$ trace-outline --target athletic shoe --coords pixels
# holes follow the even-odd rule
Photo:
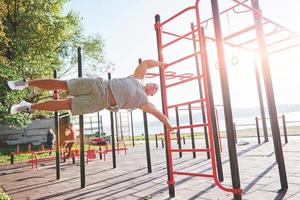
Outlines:
[[[29,86],[28,85],[28,84],[26,80],[24,78],[23,80],[11,81],[7,81],[6,84],[10,90],[21,90]]]
[[[31,103],[25,102],[27,101],[23,101],[18,104],[12,105],[10,108],[10,114],[15,114],[19,112],[30,112],[31,110]]]

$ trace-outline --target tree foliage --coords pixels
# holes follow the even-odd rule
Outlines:
[[[97,67],[99,72],[106,65],[103,53],[104,44],[100,36],[92,36],[84,37],[78,13],[73,12],[63,13],[63,7],[67,0],[42,0],[0,0],[0,84],[0,116],[0,120],[6,122],[11,126],[18,126],[27,124],[30,118],[46,117],[51,113],[47,112],[35,112],[29,119],[27,114],[8,115],[9,106],[24,99],[30,102],[36,102],[49,96],[48,92],[43,91],[36,89],[27,89],[23,91],[9,91],[4,84],[6,80],[48,78],[53,76],[53,70],[58,70],[62,74],[76,66],[76,46],[81,45],[85,50],[85,60],[90,63],[94,72]]]

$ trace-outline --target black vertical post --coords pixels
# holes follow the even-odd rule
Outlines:
[[[192,145],[192,149],[195,149],[195,143],[194,128],[192,127],[190,128],[191,134],[191,139]],[[189,119],[190,125],[193,125],[193,120],[192,113],[191,104],[188,105]],[[193,152],[193,158],[196,158],[196,152]]]
[[[103,124],[102,115],[100,115],[100,133],[103,134],[104,133],[103,128]]]
[[[121,140],[123,140],[123,130],[122,117],[122,112],[120,112],[119,115],[119,119],[120,121],[119,122],[120,126],[120,130]]]
[[[131,121],[130,119],[131,123],[131,127],[132,139],[133,148],[135,146],[134,135],[134,129],[133,122],[134,124],[133,119],[132,110],[130,110],[130,117]]]
[[[147,161],[148,173],[152,173],[151,160],[150,148],[149,141],[148,123],[147,122],[147,113],[143,111],[144,126],[145,138],[145,143],[146,153]]]
[[[148,173],[152,173],[151,160],[150,148],[149,141],[148,123],[147,117],[147,113],[143,111],[144,128],[145,136],[145,143],[146,153],[147,161]],[[139,65],[140,64],[142,63],[142,59],[140,57],[138,60]]]
[[[84,143],[84,119],[83,115],[79,115],[79,125],[80,143],[80,160],[81,184],[81,188],[85,188],[85,160]],[[82,77],[82,51],[81,47],[79,47],[77,48],[78,58],[78,76],[79,78]]]
[[[99,138],[101,138],[100,124],[100,117],[99,112],[97,112],[97,116],[98,128]]]
[[[155,135],[156,148],[158,148],[158,141],[157,134],[155,134]]]
[[[75,155],[73,151],[72,154],[72,164],[75,164]]]
[[[98,145],[99,155],[99,159],[102,160],[102,149],[101,145]]]
[[[260,144],[261,143],[260,136],[259,125],[259,121],[257,116],[255,119],[256,123],[256,127],[257,133],[258,143]]]
[[[168,153],[171,148],[171,144],[167,141],[167,134],[166,126],[164,126],[165,140],[166,147],[165,149],[167,166],[168,182],[169,196],[171,197],[175,197],[175,188],[174,184],[175,184],[173,172],[172,155],[172,153]],[[155,15],[155,26],[157,42],[158,58],[159,61],[163,61],[162,48],[162,39],[160,21],[160,15],[156,14],[158,15]],[[166,106],[167,104],[167,98],[166,94],[163,90],[163,88],[161,89],[162,109],[163,113],[168,115],[168,111]],[[160,84],[162,87],[165,86],[165,78],[164,69],[160,68],[159,70],[160,74]]]
[[[117,142],[119,142],[119,134],[118,121],[118,117],[117,116],[118,112],[115,112],[115,121],[116,125],[115,123],[116,138]]]
[[[268,142],[269,141],[268,138],[268,133],[267,129],[265,113],[263,100],[262,93],[260,78],[259,71],[256,61],[254,61],[255,67],[255,73],[257,85],[258,93],[260,108],[262,122],[264,137],[264,142]]]
[[[182,149],[181,142],[181,138],[180,129],[177,129],[176,135],[177,137],[178,148],[181,149]],[[178,128],[180,126],[179,117],[178,107],[175,107],[176,119],[176,124]],[[179,152],[179,156],[181,159],[182,155],[182,153],[180,150]]]
[[[212,132],[214,140],[213,139],[214,145],[215,155],[217,167],[219,181],[222,182],[224,179],[222,164],[220,148],[219,134],[217,133],[219,132],[217,124],[217,117],[215,111],[214,101],[212,87],[210,74],[208,58],[206,45],[206,41],[203,27],[201,27],[200,38],[198,39],[202,38],[202,42],[200,44],[202,61],[203,67],[205,68],[206,72],[207,89],[208,91],[209,102],[211,118]]]
[[[114,118],[112,110],[110,113],[111,129],[111,134],[112,150],[112,154],[113,164],[113,168],[116,168],[116,154],[115,149],[116,151],[115,145],[115,141],[114,126]],[[108,80],[112,79],[111,78],[111,73],[108,73]]]
[[[285,115],[282,115],[283,130],[284,132],[285,144],[289,143],[288,142],[287,131],[286,124]]]
[[[195,24],[191,23],[192,36],[193,40],[193,47],[195,55],[195,61],[197,73],[198,79],[198,83],[200,99],[203,99],[203,92],[201,80],[201,74],[199,64],[198,54],[196,54],[197,50],[196,39],[194,25]],[[204,102],[202,100],[201,102],[201,106],[202,120],[203,124],[206,124],[207,122],[206,118]],[[209,149],[209,144],[208,137],[207,126],[203,126],[205,139],[206,148]],[[207,159],[210,159],[210,154],[211,153],[207,152]]]
[[[14,163],[14,159],[15,155],[12,151],[12,153],[10,153],[10,162],[13,166]]]
[[[98,127],[99,139],[100,139],[103,133],[102,118],[102,117],[98,111],[97,113]],[[102,160],[102,153],[99,153],[99,159]],[[100,144],[98,147],[100,152],[102,151],[101,146]]]
[[[54,113],[55,132],[55,138],[56,136],[55,143],[56,161],[56,179],[59,180],[60,178],[60,142],[59,125],[59,113],[60,112],[56,111]],[[57,100],[58,95],[56,95],[57,93],[56,89],[54,92],[54,97],[55,100]],[[57,78],[57,72],[55,69],[52,77]]]
[[[261,12],[259,6],[258,0],[251,0],[252,7],[256,10],[253,11],[254,22],[256,27],[256,33],[258,42],[258,46],[262,69],[265,84],[265,88],[267,100],[270,119],[273,139],[274,150],[278,166],[281,184],[281,189],[285,190],[288,188],[288,184],[282,147],[282,146],[278,121],[277,114],[275,99],[274,95],[272,82],[270,69],[267,52],[266,45],[262,23]]]
[[[91,130],[91,134],[93,134],[93,124],[92,117],[90,117],[90,124]]]
[[[232,179],[232,185],[234,189],[240,189],[241,187],[240,183],[239,170],[237,156],[236,147],[233,132],[233,120],[232,113],[230,96],[229,89],[228,79],[225,61],[225,55],[224,51],[220,17],[218,4],[218,0],[211,0],[212,11],[213,17],[213,21],[215,34],[217,50],[219,69],[220,77],[221,81],[222,95],[223,99],[224,111],[226,126],[227,139],[229,156],[231,173]],[[234,200],[238,200],[242,199],[241,194],[234,194]]]
[[[233,123],[233,130],[235,143],[237,144],[237,138],[236,125],[237,124]]]

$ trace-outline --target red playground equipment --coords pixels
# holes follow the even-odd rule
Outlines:
[[[206,62],[205,41],[201,28],[196,28],[192,27],[192,31],[186,34],[166,43],[163,43],[162,33],[167,33],[162,31],[162,28],[174,19],[187,11],[194,9],[198,14],[196,15],[198,24],[197,27],[201,27],[200,23],[198,5],[198,0],[195,7],[189,7],[176,15],[163,22],[160,22],[160,18],[157,14],[155,28],[157,32],[157,42],[159,54],[159,60],[164,62],[162,53],[164,49],[187,37],[192,36],[192,41],[199,41],[198,45],[200,46],[201,52],[197,51],[196,47],[191,54],[187,55],[168,64],[167,69],[189,59],[195,59],[196,65],[185,66],[185,71],[189,71],[193,70],[192,67],[196,67],[195,71],[198,73],[195,77],[193,73],[187,73],[180,75],[176,75],[176,72],[166,72],[164,68],[160,70],[162,93],[163,103],[163,110],[164,114],[169,115],[168,111],[172,108],[187,106],[198,106],[204,103],[206,108],[207,123],[200,123],[189,125],[173,127],[177,130],[182,129],[202,127],[207,127],[209,134],[209,148],[178,149],[172,148],[170,133],[167,133],[165,137],[166,139],[168,170],[168,178],[169,192],[170,196],[175,196],[174,183],[175,185],[174,175],[182,175],[202,177],[213,178],[218,187],[225,191],[234,193],[236,195],[240,195],[242,191],[241,187],[233,188],[224,187],[220,182],[218,178],[214,146],[214,139],[211,120],[211,114],[214,110],[211,111],[208,87],[209,84],[208,79],[208,70]],[[211,157],[212,174],[196,173],[177,171],[173,170],[173,165],[172,152],[210,152]],[[203,98],[198,97],[198,98],[190,101],[182,102],[170,105],[167,96],[167,90],[178,85],[185,84],[196,80],[202,83],[204,90]],[[197,66],[198,62],[198,57],[199,53],[201,57],[201,73]],[[177,80],[170,83],[171,79],[177,79]],[[197,33],[198,37],[196,40],[195,33]]]
[[[199,6],[200,0],[196,0],[194,5],[186,8],[164,21],[160,21],[160,15],[155,15],[155,27],[157,40],[158,60],[169,64],[164,68],[160,68],[160,73],[148,73],[147,78],[160,77],[162,97],[163,112],[166,116],[170,116],[171,109],[182,109],[187,106],[200,107],[204,110],[207,122],[185,125],[176,125],[175,130],[203,127],[208,129],[209,146],[205,148],[179,149],[172,147],[171,137],[170,133],[165,130],[166,146],[166,152],[169,192],[170,197],[175,197],[175,184],[174,175],[181,175],[212,178],[217,186],[224,191],[233,193],[235,200],[241,199],[242,190],[240,184],[239,172],[235,142],[233,131],[233,123],[226,66],[224,52],[223,43],[231,47],[237,47],[250,52],[260,53],[261,57],[261,62],[266,86],[269,108],[272,112],[272,126],[275,153],[278,164],[282,189],[286,189],[287,185],[286,174],[281,146],[279,145],[280,141],[278,126],[273,119],[277,116],[271,80],[269,76],[269,70],[267,54],[275,53],[299,45],[294,43],[287,44],[286,41],[291,41],[299,36],[280,25],[262,16],[258,4],[257,0],[243,0],[245,1],[231,0],[226,2],[222,1],[229,7],[220,12],[219,11],[217,0],[211,0],[211,13],[212,17],[208,16],[200,15],[200,8],[205,8],[207,14],[207,7],[203,5]],[[223,179],[218,157],[219,151],[219,146],[217,134],[214,126],[216,118],[214,108],[211,82],[208,64],[208,58],[206,44],[206,38],[216,43],[217,58],[218,62],[223,96],[224,112],[226,121],[227,139],[232,181],[232,188],[224,187],[221,183]],[[212,173],[208,174],[186,172],[174,170],[172,152],[205,152],[210,154]],[[237,29],[229,31],[225,37],[222,36],[221,25],[221,17],[227,14],[227,21],[229,13],[231,14],[250,15],[250,19],[243,21],[245,23],[237,25]],[[179,92],[178,87],[174,90],[175,87],[180,85],[184,88],[183,93],[180,99],[168,98],[168,95],[172,96],[172,92]],[[213,32],[208,32],[208,37],[203,32],[209,27],[213,28]],[[187,20],[191,25],[187,31],[183,27]],[[189,89],[199,87],[200,95],[197,95],[198,90],[189,91]],[[193,51],[191,53],[185,52],[185,50]],[[265,35],[262,27],[265,26]],[[240,28],[246,24],[246,28]],[[270,40],[264,40],[266,36]],[[246,22],[251,21],[249,26]],[[176,29],[179,25],[181,29]],[[179,100],[182,102],[173,102]],[[168,71],[172,67],[172,71]],[[201,94],[202,88],[204,92]]]

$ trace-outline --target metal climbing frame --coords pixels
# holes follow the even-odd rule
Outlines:
[[[175,196],[175,190],[174,183],[175,185],[174,175],[181,175],[201,177],[212,178],[217,186],[226,192],[230,192],[239,198],[242,192],[239,181],[238,184],[233,184],[234,188],[224,187],[220,182],[218,178],[214,145],[214,141],[218,139],[213,134],[214,131],[212,125],[212,113],[214,113],[214,109],[211,105],[209,89],[211,89],[205,44],[205,38],[201,27],[199,9],[198,5],[200,1],[196,1],[195,6],[191,6],[185,9],[163,22],[160,21],[160,16],[156,14],[155,21],[155,27],[157,39],[158,55],[160,61],[164,61],[163,52],[166,48],[170,48],[177,43],[185,39],[193,40],[193,44],[197,41],[193,49],[193,53],[184,56],[178,59],[171,61],[168,60],[168,64],[164,69],[160,68],[160,76],[162,96],[163,113],[169,117],[169,109],[185,106],[200,105],[204,109],[203,105],[204,103],[207,120],[206,123],[195,124],[173,127],[175,130],[200,127],[207,127],[209,134],[209,148],[177,149],[172,148],[170,137],[170,133],[165,130],[167,163],[168,175],[169,195],[173,197]],[[172,152],[209,152],[211,156],[211,161],[212,173],[210,174],[185,172],[181,171],[175,171],[173,165]],[[176,86],[185,84],[196,80],[201,82],[204,89],[204,94],[194,100],[182,102],[174,104],[170,104],[166,94],[168,94],[167,90]],[[164,31],[163,28],[178,17],[190,11],[194,11],[196,19],[196,26],[192,25],[191,31],[182,35],[183,36]],[[197,74],[189,73],[185,73],[181,75],[177,75],[175,71],[166,71],[167,68],[170,68],[183,62],[195,58],[195,66]],[[176,39],[167,41],[164,40],[162,34],[172,35],[176,37]],[[201,70],[199,68],[198,62],[200,56]],[[178,78],[180,79],[170,83],[170,80]],[[157,74],[148,74],[148,76],[154,76]],[[185,71],[190,70],[186,66]],[[200,83],[197,87],[201,87]],[[238,175],[238,169],[236,173]],[[201,71],[202,74],[198,73]]]
[[[169,64],[165,69],[160,69],[160,77],[162,89],[162,99],[163,111],[168,117],[170,108],[174,108],[187,105],[205,103],[206,107],[207,123],[184,126],[178,126],[173,128],[178,129],[207,126],[209,130],[210,148],[194,151],[199,151],[210,152],[212,159],[212,175],[208,174],[197,174],[182,172],[178,172],[173,170],[172,152],[184,151],[186,150],[174,150],[171,145],[170,138],[170,134],[165,131],[166,143],[166,154],[167,160],[169,192],[170,196],[175,196],[174,182],[174,175],[183,175],[200,176],[213,178],[218,186],[223,190],[234,193],[234,199],[241,199],[241,193],[238,166],[233,134],[233,124],[228,82],[224,54],[223,43],[232,47],[237,47],[252,52],[259,52],[261,56],[261,62],[265,81],[268,100],[269,111],[272,116],[272,130],[274,143],[274,147],[279,168],[279,172],[283,189],[287,189],[286,175],[279,134],[278,128],[278,124],[275,119],[277,115],[269,69],[267,54],[271,54],[295,47],[300,45],[296,39],[300,39],[298,35],[284,27],[267,18],[262,16],[261,12],[258,5],[258,0],[246,0],[242,1],[234,0],[229,0],[232,4],[227,8],[220,12],[217,0],[211,0],[212,16],[204,20],[200,21],[199,0],[196,0],[195,5],[186,8],[173,16],[162,22],[160,20],[160,16],[156,14],[155,23],[155,28],[157,36],[158,57],[160,61],[164,61],[166,57]],[[223,96],[224,112],[226,119],[227,138],[229,150],[233,188],[225,188],[218,182],[216,171],[216,161],[214,155],[213,131],[211,123],[212,111],[209,90],[210,85],[208,64],[205,45],[206,38],[216,42]],[[196,80],[203,80],[204,93],[204,97],[197,100],[169,105],[168,90],[172,87]],[[232,31],[224,37],[222,36],[221,23],[221,16],[229,13],[238,14],[249,13],[253,21],[244,28]],[[180,16],[192,11],[195,11],[196,25],[194,30],[181,34],[175,33],[165,30],[166,26],[178,19]],[[172,58],[165,56],[164,50],[171,47],[184,39],[193,41],[197,41],[197,48],[200,50],[176,60]],[[186,73],[179,75],[172,71],[166,71],[166,69],[191,58],[199,56],[201,59],[202,75],[198,75],[194,76],[193,73]],[[204,37],[203,31],[209,24],[214,26],[214,36],[207,34]],[[167,35],[177,39],[169,40],[164,39],[162,35]],[[174,79],[179,77],[179,81],[168,83],[170,79]],[[152,77],[157,76],[157,74],[153,73],[147,76]],[[192,37],[194,33],[197,34],[197,38]],[[238,24],[239,27],[245,24]]]

